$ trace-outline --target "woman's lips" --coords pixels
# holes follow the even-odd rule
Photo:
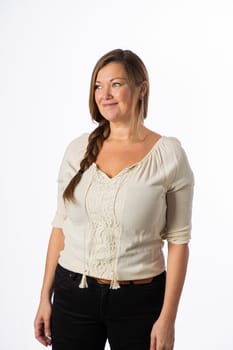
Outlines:
[[[117,103],[106,103],[101,105],[104,107],[111,107],[117,105]]]

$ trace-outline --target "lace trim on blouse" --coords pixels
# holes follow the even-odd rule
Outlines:
[[[85,272],[79,287],[82,288],[88,287],[86,277],[91,269],[92,273],[92,276],[102,276],[107,272],[112,276],[111,281],[110,288],[115,289],[121,288],[117,280],[117,262],[119,253],[121,234],[121,229],[116,217],[117,195],[122,183],[125,179],[126,172],[122,172],[117,176],[111,179],[94,165],[94,172],[92,180],[86,199],[86,207],[89,219],[89,224],[88,231],[92,233],[88,245],[88,262],[85,256]]]

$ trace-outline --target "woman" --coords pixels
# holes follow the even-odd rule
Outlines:
[[[35,337],[46,346],[52,344],[53,350],[103,350],[107,339],[112,350],[171,350],[174,346],[174,327],[179,302],[185,277],[188,259],[188,243],[190,238],[193,183],[193,175],[184,151],[176,138],[163,136],[145,127],[143,122],[147,115],[149,88],[149,81],[147,71],[141,59],[131,51],[116,49],[102,56],[94,68],[91,80],[89,105],[92,118],[99,124],[90,135],[84,134],[77,138],[68,146],[61,165],[58,182],[58,204],[48,249],[45,272],[39,307],[35,320]],[[168,240],[168,256],[165,273],[164,257],[162,252],[163,240]]]

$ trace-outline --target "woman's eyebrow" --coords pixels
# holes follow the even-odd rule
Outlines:
[[[126,78],[122,77],[113,77],[115,78],[111,78],[110,81],[111,82],[114,80],[118,79],[127,80]],[[96,80],[96,83],[100,83],[102,81]]]

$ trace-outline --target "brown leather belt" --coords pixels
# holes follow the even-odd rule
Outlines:
[[[142,279],[136,280],[132,280],[118,281],[119,284],[122,285],[137,284],[135,285],[140,284],[148,284],[152,282],[153,281],[153,277],[151,278]],[[111,280],[103,279],[99,278],[95,278],[98,283],[101,284],[111,284]]]

